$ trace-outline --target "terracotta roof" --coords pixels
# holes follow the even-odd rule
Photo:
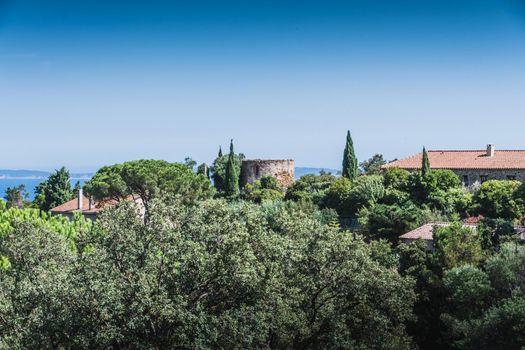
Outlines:
[[[493,157],[487,156],[487,150],[430,150],[428,154],[431,168],[436,169],[518,169],[522,170],[525,169],[525,150],[496,150]],[[417,169],[421,169],[422,159],[422,153],[421,153],[399,160],[391,162],[383,166],[385,168],[402,168],[412,170]]]
[[[483,220],[484,218],[484,216],[483,215],[479,215],[477,216],[473,216],[465,218],[463,221],[464,224],[477,224]]]
[[[409,232],[398,237],[401,239],[411,239],[415,240],[418,239],[429,240],[433,240],[433,230],[435,226],[444,227],[451,225],[449,222],[436,222],[434,223],[429,223]],[[477,227],[474,225],[463,225],[463,227],[469,227],[474,229]]]
[[[100,201],[100,202],[95,201],[92,205],[91,209],[89,209],[89,198],[83,195],[83,206],[82,213],[87,214],[95,214],[106,208],[116,205],[119,202],[115,200]],[[50,210],[53,213],[65,214],[66,213],[72,213],[78,211],[78,205],[77,196],[75,198],[69,201]],[[134,198],[131,194],[126,200],[134,200]]]
[[[428,223],[409,232],[404,234],[399,237],[401,239],[418,239],[420,238],[426,240],[432,240],[433,238],[433,227],[436,226],[447,226],[450,224],[446,223]]]

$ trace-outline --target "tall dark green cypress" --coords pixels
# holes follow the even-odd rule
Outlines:
[[[218,158],[221,158],[223,155],[222,149],[220,145],[218,153]]]
[[[352,180],[356,178],[358,174],[358,162],[355,153],[352,138],[349,130],[346,138],[346,143],[344,151],[342,167],[342,176],[348,178]]]
[[[430,163],[427,151],[426,151],[425,147],[423,147],[422,158],[422,176],[425,177],[431,169],[430,167]]]
[[[235,165],[235,157],[233,144],[233,140],[231,140],[230,147],[230,152],[228,156],[228,160],[226,168],[225,177],[225,195],[232,198],[239,196],[239,174],[237,173],[237,169]]]

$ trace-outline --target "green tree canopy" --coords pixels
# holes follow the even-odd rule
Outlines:
[[[214,186],[220,194],[224,194],[226,190],[226,170],[229,159],[229,154],[223,155],[221,147],[219,150],[218,157],[214,161],[210,168],[211,177],[213,181]],[[245,158],[245,156],[242,152],[238,154],[234,154],[233,161],[235,166],[235,170],[238,175],[240,181],[241,168],[242,162]]]
[[[192,170],[197,166],[197,162],[193,159],[190,157],[186,157],[184,160],[184,164],[190,169]]]
[[[386,188],[390,188],[403,191],[406,191],[408,188],[410,176],[410,172],[404,169],[398,168],[388,168],[383,172],[384,185]]]
[[[243,202],[230,203],[220,200],[207,200],[188,206],[177,200],[168,204],[152,199],[150,221],[140,220],[130,202],[111,208],[102,214],[90,233],[76,237],[73,246],[67,237],[38,226],[18,225],[0,240],[0,329],[0,345],[6,348],[168,348],[195,349],[238,348],[309,349],[322,348],[411,349],[414,345],[403,327],[412,316],[411,310],[416,297],[413,291],[413,281],[384,266],[386,249],[382,245],[370,249],[363,241],[320,222],[293,205],[254,206]]]
[[[48,178],[37,186],[35,190],[35,204],[41,209],[47,211],[74,198],[75,194],[71,188],[70,175],[69,171],[64,166],[49,176]]]
[[[363,173],[369,175],[379,174],[382,173],[382,166],[386,164],[386,162],[381,154],[376,154],[367,160],[360,163],[360,168]]]
[[[475,266],[467,264],[462,266],[453,268],[445,272],[443,279],[444,288],[449,292],[449,308],[456,314],[464,318],[475,316],[479,316],[479,310],[487,304],[492,289],[487,274],[479,269]]]
[[[350,193],[349,199],[355,207],[356,211],[364,207],[370,207],[376,204],[380,200],[382,199],[385,194],[385,189],[383,183],[383,178],[378,175],[370,175],[366,176],[360,176],[354,180],[352,189]]]
[[[210,170],[207,164],[205,163],[203,163],[198,166],[197,171],[198,174],[201,174],[205,176],[209,179],[210,177]]]
[[[17,208],[22,208],[24,207],[28,197],[28,195],[24,184],[14,187],[7,187],[5,194],[4,199],[8,208],[14,207]]]
[[[399,273],[404,276],[409,276],[414,279],[416,283],[415,288],[418,298],[414,308],[416,319],[407,324],[410,333],[415,339],[420,349],[437,349],[446,348],[450,345],[443,341],[439,335],[445,331],[441,316],[445,302],[444,294],[440,277],[442,274],[441,267],[435,254],[429,250],[426,241],[420,239],[410,244],[400,243],[397,249],[399,257]]]
[[[390,240],[392,242],[397,242],[399,236],[410,231],[431,220],[432,215],[428,210],[422,209],[410,202],[408,202],[402,205],[392,204],[393,205],[381,204],[374,205],[370,208],[366,207],[361,209],[358,213],[358,218],[359,222],[366,230],[367,235],[373,238],[382,238]]]
[[[260,203],[264,201],[272,201],[282,199],[284,199],[284,190],[280,184],[275,177],[269,176],[263,176],[260,180],[256,180],[253,184],[246,184],[243,190],[242,198],[256,203]]]
[[[487,260],[483,267],[465,266],[445,272],[444,283],[448,296],[449,304],[446,311],[441,317],[448,328],[447,336],[450,344],[461,349],[521,349],[525,341],[525,298],[523,292],[525,285],[525,275],[523,267],[525,263],[525,246],[519,246],[514,243],[507,243],[502,245],[501,251]]]
[[[355,209],[354,203],[350,202],[350,196],[352,192],[352,181],[345,177],[340,177],[332,182],[327,190],[324,194],[324,199],[321,203],[327,207],[334,209],[342,216],[350,216],[354,213]]]
[[[516,181],[500,180],[490,180],[483,183],[478,191],[473,198],[475,206],[474,211],[487,217],[493,218],[516,219],[520,218],[524,214],[524,209],[521,201],[517,199],[515,194],[520,186],[520,182]]]
[[[383,178],[379,175],[358,176],[352,183],[348,178],[342,177],[333,182],[326,194],[325,202],[326,206],[337,210],[340,215],[347,217],[355,217],[357,212],[364,207],[371,207],[377,203],[385,194],[385,189],[383,183]]]
[[[434,170],[429,170],[424,177],[416,172],[410,174],[408,187],[407,189],[415,203],[426,204],[430,196],[444,196],[447,191],[451,189],[457,189],[461,188],[461,183],[459,178],[455,173],[450,170],[444,169],[438,169]]]
[[[483,248],[486,249],[497,251],[504,242],[515,242],[521,239],[520,238],[515,229],[512,220],[504,219],[483,218],[483,220],[477,225],[477,229],[480,234]]]
[[[329,173],[325,173],[317,175],[311,174],[302,176],[299,180],[295,181],[287,190],[285,199],[297,201],[309,201],[322,207],[323,207],[326,194],[332,183],[336,181],[337,178],[333,175]]]
[[[135,195],[141,198],[147,210],[152,199],[167,195],[179,195],[187,202],[209,198],[214,194],[210,182],[204,175],[196,174],[184,164],[172,163],[160,160],[136,160],[101,168],[85,186],[86,192],[98,200],[112,199],[120,201],[131,195]]]
[[[433,234],[435,247],[438,255],[441,260],[441,264],[446,268],[450,268],[459,267],[468,264],[476,266],[483,258],[483,252],[479,233],[474,229],[470,227],[464,226],[459,222],[455,222],[448,226],[435,226]]]

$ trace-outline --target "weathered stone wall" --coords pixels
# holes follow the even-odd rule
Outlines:
[[[294,160],[265,160],[257,159],[255,160],[245,160],[242,162],[241,173],[241,185],[243,186],[248,183],[252,183],[257,180],[265,176],[274,176],[283,186],[288,187],[294,182],[294,173],[295,167]]]
[[[525,180],[525,170],[520,170],[488,169],[476,169],[462,170],[452,169],[453,172],[457,174],[462,182],[466,186],[470,186],[479,183],[483,182],[482,176],[487,180],[506,180],[513,179],[523,181]]]

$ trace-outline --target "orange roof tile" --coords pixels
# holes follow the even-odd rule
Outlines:
[[[516,169],[525,170],[525,150],[496,150],[493,157],[487,156],[487,150],[433,150],[428,152],[430,167],[434,169]],[[383,166],[385,168],[400,168],[412,170],[421,169],[422,159],[422,152],[409,157],[391,162]]]
[[[464,224],[477,224],[483,220],[484,218],[484,216],[483,215],[479,215],[477,216],[473,216],[465,218],[463,221]]]
[[[82,212],[86,214],[95,214],[106,208],[116,205],[119,202],[115,200],[99,201],[95,201],[92,205],[90,210],[89,207],[89,197],[83,196]],[[50,210],[53,213],[62,213],[60,214],[68,213],[72,213],[78,211],[78,207],[77,196],[75,198],[69,201]],[[136,198],[130,194],[126,200],[133,200]]]

